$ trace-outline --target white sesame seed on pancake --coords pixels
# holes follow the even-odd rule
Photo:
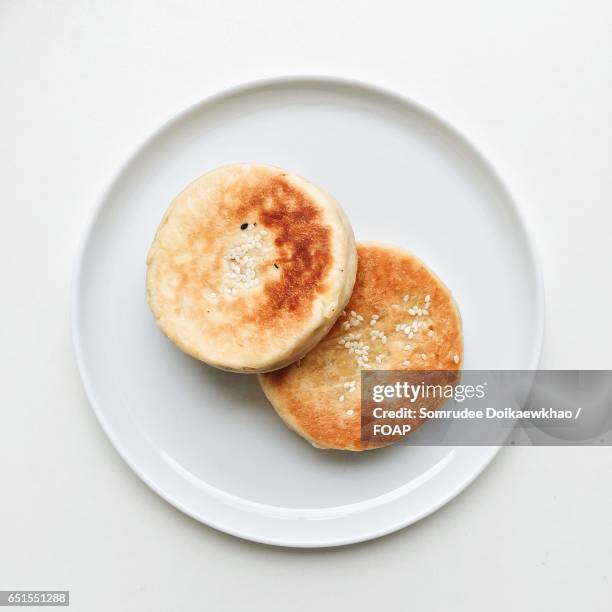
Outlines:
[[[362,369],[389,370],[459,370],[463,360],[463,342],[460,315],[450,292],[435,274],[411,253],[397,247],[361,242],[357,244],[358,260],[357,276],[353,293],[345,311],[325,338],[299,362],[280,370],[258,376],[262,389],[278,413],[288,426],[317,447],[357,451],[367,450],[386,444],[362,442],[361,437],[360,373]]]
[[[147,299],[159,328],[183,351],[213,366],[237,372],[263,372],[286,366],[310,350],[330,329],[350,297],[356,274],[356,250],[352,229],[343,211],[332,196],[295,174],[270,166],[258,164],[236,164],[214,170],[191,183],[171,204],[160,225],[147,258]]]

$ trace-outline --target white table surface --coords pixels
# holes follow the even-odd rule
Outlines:
[[[609,610],[612,590],[612,450],[608,448],[505,448],[475,484],[436,514],[405,530],[374,542],[331,550],[300,551],[255,545],[215,532],[176,511],[147,488],[120,459],[99,427],[82,390],[71,347],[69,298],[77,245],[102,189],[136,145],[173,114],[210,93],[247,80],[285,74],[326,74],[353,77],[396,89],[439,113],[466,134],[494,163],[525,210],[539,248],[546,284],[547,316],[542,368],[612,368],[612,286],[610,268],[612,261],[612,3],[605,1],[522,0],[351,2],[234,1],[60,1],[4,0],[0,5],[0,163],[2,203],[0,238],[2,375],[0,423],[0,589],[71,589],[72,610],[252,610],[369,609],[401,605],[416,610]]]

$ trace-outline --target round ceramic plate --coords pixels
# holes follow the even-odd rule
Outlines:
[[[316,450],[285,427],[260,390],[255,376],[234,374],[212,369],[178,351],[157,329],[145,300],[145,257],[158,224],[171,199],[193,179],[215,167],[233,162],[255,161],[287,168],[324,187],[338,199],[350,218],[357,238],[404,246],[420,256],[452,289],[464,319],[466,369],[530,369],[537,366],[543,325],[542,285],[533,250],[517,208],[491,167],[464,138],[431,113],[399,95],[363,84],[330,78],[287,78],[248,84],[209,98],[178,116],[153,135],[122,168],[100,203],[84,242],[75,285],[73,323],[77,359],[88,396],[102,426],[121,456],[150,487],[183,512],[213,527],[244,538],[272,544],[306,547],[339,545],[373,538],[407,526],[437,509],[468,485],[494,457],[498,447],[393,447],[360,454]]]

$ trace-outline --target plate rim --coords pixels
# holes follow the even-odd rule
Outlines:
[[[164,132],[195,111],[222,100],[250,91],[284,85],[322,85],[358,89],[391,99],[403,106],[411,107],[449,133],[468,149],[498,184],[517,219],[523,232],[533,270],[536,290],[535,336],[528,369],[536,369],[540,360],[544,333],[545,303],[544,280],[540,257],[536,248],[533,234],[523,209],[493,164],[471,140],[438,113],[408,96],[381,85],[353,78],[324,74],[297,74],[261,78],[241,82],[199,99],[173,114],[131,149],[130,153],[117,165],[101,191],[95,205],[90,213],[78,246],[73,272],[71,296],[71,327],[73,347],[80,378],[88,401],[103,431],[120,457],[143,482],[169,504],[200,523],[239,538],[269,545],[299,548],[318,548],[342,546],[366,541],[387,535],[417,522],[441,508],[467,488],[488,467],[502,446],[468,447],[481,449],[483,457],[476,470],[471,472],[434,503],[398,522],[378,529],[364,530],[358,535],[320,541],[300,541],[259,536],[204,517],[162,489],[138,467],[127,449],[120,444],[107,421],[95,395],[83,352],[78,323],[79,301],[86,251],[106,202],[125,169],[153,142]]]

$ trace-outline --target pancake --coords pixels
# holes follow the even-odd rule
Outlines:
[[[351,295],[356,273],[356,249],[352,229],[344,213],[333,197],[299,176],[274,167],[257,164],[237,164],[216,169],[193,182],[172,202],[160,225],[147,258],[147,299],[158,326],[182,351],[215,367],[236,372],[263,372],[283,367],[299,358],[317,344],[331,328]]]
[[[289,427],[317,447],[359,451],[386,445],[378,442],[362,442],[361,437],[360,371],[364,369],[375,370],[459,370],[464,356],[460,315],[451,294],[437,276],[412,254],[397,247],[361,242],[357,245],[358,267],[354,291],[345,311],[325,338],[300,361],[284,369],[258,376],[262,389],[280,416]]]

